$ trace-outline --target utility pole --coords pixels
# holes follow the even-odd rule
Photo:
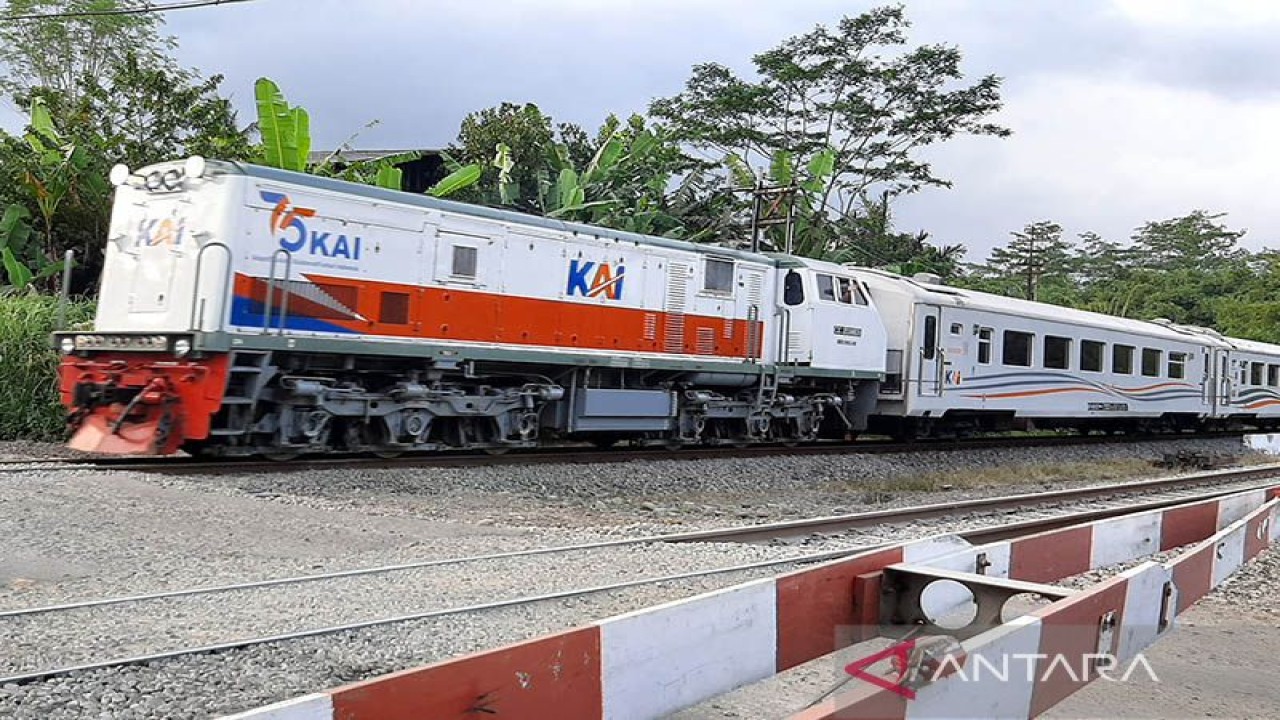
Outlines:
[[[752,197],[752,214],[750,230],[752,252],[759,252],[762,235],[769,227],[784,225],[784,253],[791,254],[794,249],[794,225],[796,210],[796,197],[799,189],[797,184],[766,186],[762,174],[758,174],[753,187],[731,189],[736,193],[750,193]]]

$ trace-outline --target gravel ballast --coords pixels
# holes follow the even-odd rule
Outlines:
[[[789,518],[967,498],[1095,483],[1097,479],[1056,480],[1052,474],[1024,473],[1031,483],[931,492],[897,491],[884,484],[931,475],[1159,458],[1176,450],[1217,454],[1240,450],[1238,440],[1200,440],[1030,449],[928,452],[905,455],[785,456],[752,459],[639,462],[614,464],[341,470],[200,476],[44,470],[20,476],[0,474],[0,534],[11,540],[0,560],[0,608],[19,608],[68,600],[260,579]],[[763,546],[720,545],[645,546],[470,565],[464,574],[446,567],[365,581],[332,581],[309,592],[278,589],[236,599],[231,596],[157,603],[152,609],[87,610],[59,625],[0,626],[14,652],[0,652],[0,674],[155,649],[155,637],[180,646],[197,636],[213,642],[296,627],[309,627],[617,580],[662,575],[988,525],[1002,511]],[[153,667],[91,673],[46,683],[0,688],[0,717],[195,717],[240,710],[357,679],[551,631],[787,569],[779,568],[614,592],[523,608],[466,615],[158,663]]]

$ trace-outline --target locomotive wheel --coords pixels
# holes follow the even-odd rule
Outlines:
[[[261,453],[262,457],[273,462],[286,462],[295,460],[303,453],[299,450],[281,448],[277,449],[266,450]]]

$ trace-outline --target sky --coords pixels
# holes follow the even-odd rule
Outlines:
[[[897,202],[894,219],[899,231],[926,231],[937,244],[965,243],[974,262],[1028,223],[1052,219],[1072,235],[1089,231],[1124,242],[1138,225],[1201,210],[1225,214],[1228,226],[1249,231],[1243,243],[1249,248],[1280,247],[1280,213],[1270,212],[1280,181],[1280,3],[1259,0],[930,0],[906,3],[911,45],[942,42],[962,49],[966,77],[1002,76],[1004,109],[993,119],[1014,131],[1010,138],[959,138],[926,151],[935,173],[954,182],[950,189],[927,189]],[[268,75],[312,115],[313,148],[331,148],[357,132],[356,148],[442,147],[450,143],[466,113],[507,101],[537,103],[549,116],[594,130],[606,114],[644,111],[652,99],[679,93],[694,63],[717,62],[750,76],[752,55],[795,35],[881,4],[859,0],[471,0],[255,0],[245,3],[169,13],[166,28],[178,41],[177,62],[226,77],[223,88],[249,122],[254,78]],[[0,122],[11,130],[18,121],[10,112]]]

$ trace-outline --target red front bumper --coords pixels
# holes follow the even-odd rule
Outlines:
[[[175,453],[184,441],[208,438],[212,418],[220,407],[226,386],[228,357],[223,355],[187,360],[176,360],[170,355],[143,353],[104,353],[84,357],[73,355],[64,357],[60,369],[60,387],[62,402],[70,410],[69,421],[73,434],[68,446],[74,449],[98,453],[163,455]]]

